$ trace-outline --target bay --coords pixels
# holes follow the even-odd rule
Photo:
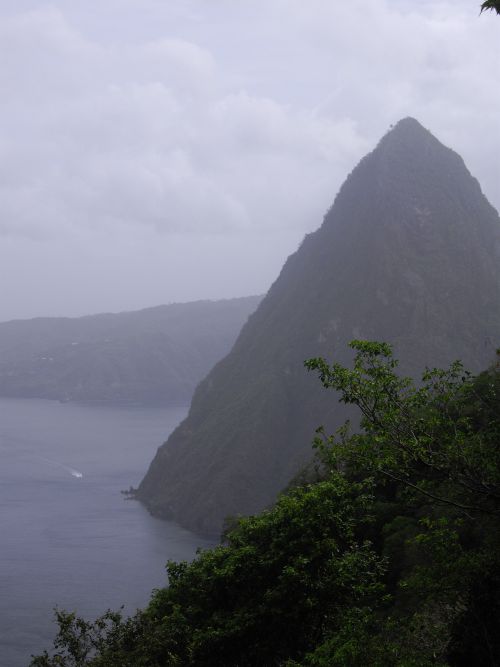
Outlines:
[[[209,548],[215,542],[184,530],[173,523],[153,518],[139,503],[124,498],[120,491],[138,485],[157,448],[187,413],[187,408],[132,408],[80,405],[32,399],[0,399],[0,665],[22,667],[29,664],[31,654],[50,648],[55,632],[53,609],[57,606],[90,618],[123,605],[127,614],[146,604],[152,589],[166,584],[166,560],[184,560],[193,558],[197,548]]]

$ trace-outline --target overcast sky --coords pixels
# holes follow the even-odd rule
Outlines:
[[[479,18],[480,0],[71,0],[0,0],[0,320],[47,315],[73,315],[138,308],[176,301],[229,297],[265,292],[306,233],[317,228],[345,177],[395,121],[413,115],[442,141],[460,153],[493,205],[500,207],[500,18],[490,13]]]

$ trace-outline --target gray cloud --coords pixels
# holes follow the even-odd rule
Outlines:
[[[0,309],[0,320],[16,315],[88,312],[133,307],[170,300],[234,295],[265,290],[303,234],[317,227],[343,179],[358,160],[397,119],[414,114],[440,138],[460,152],[494,204],[500,205],[499,178],[500,135],[497,111],[500,107],[498,23],[493,16],[478,18],[478,8],[468,0],[439,2],[370,0],[337,3],[326,0],[221,0],[215,4],[192,0],[104,0],[97,10],[80,0],[70,3],[7,0],[0,10],[0,240],[3,279],[14,287]]]

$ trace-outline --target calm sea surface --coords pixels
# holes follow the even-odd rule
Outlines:
[[[152,589],[166,584],[165,564],[168,559],[191,559],[198,547],[207,547],[213,544],[171,523],[152,518],[139,503],[124,499],[119,490],[138,485],[157,448],[187,413],[187,408],[164,409],[91,407],[40,400],[0,399],[0,667],[24,667],[29,664],[31,654],[50,648],[55,631],[52,610],[56,605],[90,618],[123,605],[128,613],[145,604]]]

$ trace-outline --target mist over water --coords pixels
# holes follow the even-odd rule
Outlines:
[[[28,665],[31,654],[50,647],[55,632],[53,609],[56,605],[89,618],[122,605],[130,613],[147,602],[152,589],[166,584],[165,564],[168,559],[191,559],[198,547],[211,546],[210,542],[175,525],[151,517],[139,503],[125,500],[119,491],[138,484],[159,445],[186,414],[187,409],[121,408],[86,406],[40,400],[0,399],[0,664],[12,667]]]

